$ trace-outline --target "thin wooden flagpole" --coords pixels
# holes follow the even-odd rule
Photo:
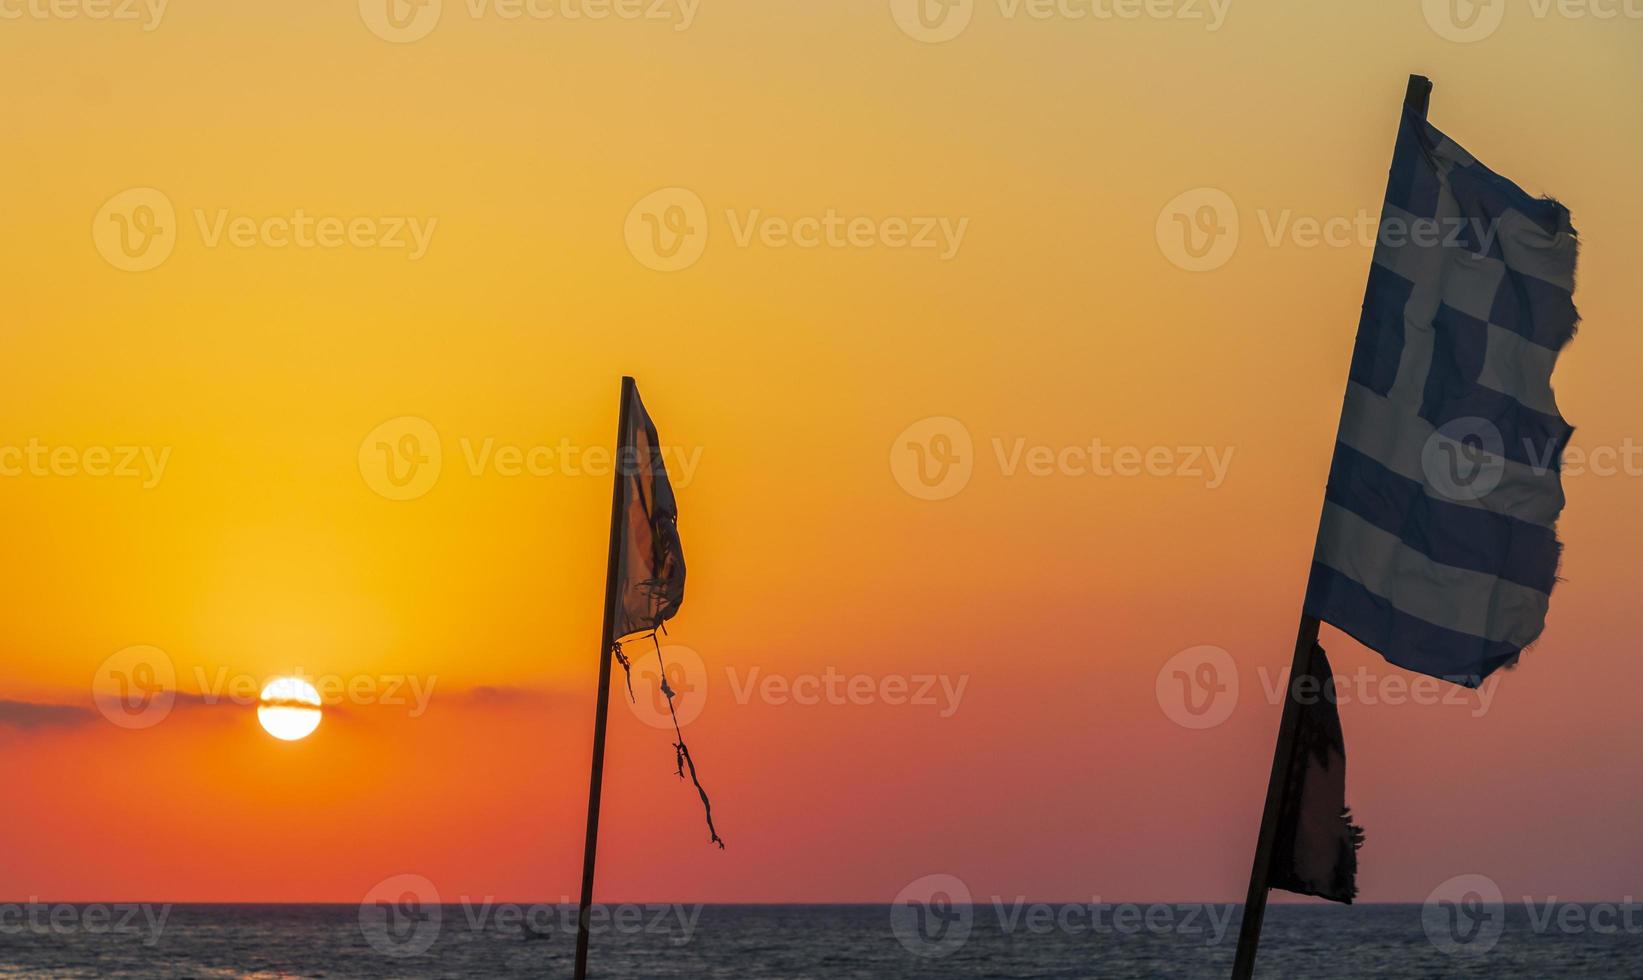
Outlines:
[[[583,870],[578,920],[574,980],[586,980],[590,936],[590,919],[593,896],[614,643],[615,611],[619,581],[623,509],[623,484],[626,471],[625,459],[629,451],[630,408],[635,384],[633,377],[622,378],[613,490],[597,700],[596,706]]]
[[[1294,680],[1310,674],[1313,651],[1319,636],[1320,622],[1303,612],[1300,619],[1263,814],[1243,916],[1232,980],[1252,980],[1269,892],[1272,860],[1278,832],[1278,822],[1285,797],[1300,716],[1300,706],[1294,696]],[[1411,75],[1404,104],[1426,117],[1433,85],[1425,76]]]

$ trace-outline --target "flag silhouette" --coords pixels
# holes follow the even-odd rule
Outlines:
[[[629,431],[624,433],[622,457],[619,461],[623,499],[618,594],[613,635],[619,639],[657,629],[677,614],[684,598],[686,569],[677,527],[678,508],[666,470],[657,433],[635,386],[631,390],[628,418]]]
[[[1363,831],[1351,822],[1347,806],[1344,737],[1334,696],[1333,673],[1322,646],[1313,645],[1306,685],[1297,686],[1295,677],[1291,679],[1291,697],[1298,697],[1300,712],[1272,858],[1270,887],[1350,904],[1356,896],[1357,851],[1363,840]]]
[[[1567,209],[1552,199],[1538,199],[1489,169],[1406,105],[1399,131],[1378,245],[1372,264],[1305,605],[1307,615],[1335,625],[1399,666],[1474,688],[1541,636],[1561,554],[1554,524],[1565,503],[1558,469],[1572,430],[1555,405],[1550,379],[1559,353],[1576,332],[1578,317],[1573,299],[1578,242]]]
[[[686,568],[677,526],[678,508],[666,471],[657,431],[634,385],[625,386],[630,400],[623,415],[627,428],[621,433],[618,476],[620,493],[618,563],[611,631],[613,656],[623,668],[630,699],[634,698],[630,657],[623,648],[623,640],[636,635],[651,639],[658,665],[657,681],[675,728],[676,771],[681,781],[687,774],[700,795],[711,843],[725,848],[713,822],[711,801],[701,782],[678,720],[675,701],[657,634],[677,613],[684,599]]]

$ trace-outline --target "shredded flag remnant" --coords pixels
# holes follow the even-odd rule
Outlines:
[[[687,769],[703,804],[712,843],[725,847],[713,824],[711,802],[701,783],[679,724],[674,702],[676,695],[667,681],[666,666],[657,635],[676,614],[683,602],[686,570],[677,524],[678,508],[663,460],[657,432],[634,385],[627,414],[629,431],[623,434],[619,474],[622,495],[618,582],[616,592],[613,655],[624,669],[630,700],[633,696],[630,660],[621,646],[624,639],[642,634],[653,641],[658,661],[659,681],[674,723],[677,774],[682,781]]]
[[[1369,279],[1305,605],[1306,614],[1336,626],[1404,668],[1474,688],[1498,668],[1511,665],[1541,635],[1561,555],[1554,524],[1565,503],[1560,476],[1561,458],[1573,432],[1555,405],[1550,379],[1559,353],[1575,334],[1579,318],[1573,300],[1578,243],[1567,208],[1553,200],[1533,197],[1477,160],[1409,107],[1404,108],[1378,243]]]
[[[1292,696],[1298,696],[1300,713],[1279,820],[1269,886],[1350,905],[1357,895],[1357,852],[1363,843],[1363,829],[1352,823],[1347,805],[1344,736],[1336,704],[1333,673],[1322,646],[1313,645],[1306,687],[1297,689],[1292,678]]]

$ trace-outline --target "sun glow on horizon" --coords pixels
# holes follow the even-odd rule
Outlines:
[[[261,692],[258,714],[259,721],[269,734],[282,741],[299,741],[311,735],[322,721],[321,701],[318,691],[312,684],[299,678],[283,677],[272,679]]]

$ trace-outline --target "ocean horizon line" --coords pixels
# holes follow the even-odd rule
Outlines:
[[[165,906],[189,908],[358,908],[362,902],[321,900],[307,901],[104,899],[48,899],[33,897],[25,899],[0,899],[0,906]],[[675,899],[625,899],[595,901],[595,906],[699,906],[705,908],[892,908],[897,902],[841,901],[691,901]],[[1050,899],[1010,896],[1006,904],[1066,906],[1100,905],[1109,906],[1217,906],[1244,907],[1243,901],[1110,899],[1102,897]],[[1344,912],[1352,908],[1422,907],[1427,900],[1398,900],[1358,901],[1349,906],[1320,900],[1274,900],[1268,906],[1333,909]],[[431,903],[439,907],[459,907],[486,903],[531,906],[577,906],[577,900],[524,899],[492,896]],[[1616,898],[1567,898],[1551,895],[1533,895],[1524,897],[1572,905],[1597,905],[1640,901],[1635,895]],[[996,901],[953,902],[953,907],[992,907]]]

